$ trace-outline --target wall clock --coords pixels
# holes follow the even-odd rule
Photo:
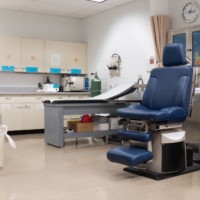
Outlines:
[[[199,15],[200,9],[199,5],[195,2],[190,2],[186,4],[183,9],[182,12],[183,20],[184,18],[185,22],[190,23],[194,22],[198,17]]]

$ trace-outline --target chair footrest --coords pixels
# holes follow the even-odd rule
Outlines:
[[[116,147],[109,150],[107,154],[107,158],[112,162],[123,164],[127,166],[134,166],[139,164],[144,163],[152,159],[153,157],[153,153],[145,149],[139,147],[135,147],[131,146],[130,147],[126,146],[119,146],[121,147]]]
[[[118,132],[118,136],[124,139],[135,140],[137,141],[148,142],[152,140],[152,135],[151,133],[147,133],[136,131],[119,130]]]

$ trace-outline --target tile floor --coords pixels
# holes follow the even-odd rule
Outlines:
[[[196,200],[200,199],[200,171],[160,181],[157,181],[128,173],[123,171],[123,166],[118,164],[113,164],[106,159],[106,152],[112,145],[105,145],[98,143],[94,145],[89,145],[87,140],[81,140],[77,149],[74,140],[67,141],[65,148],[55,148],[44,143],[44,134],[35,134],[31,135],[26,135],[12,136],[16,142],[17,146],[16,150],[12,149],[6,142],[4,167],[0,169],[0,200],[146,200]]]

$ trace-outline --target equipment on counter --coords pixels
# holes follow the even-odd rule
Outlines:
[[[63,91],[85,91],[85,79],[86,79],[85,77],[77,76],[63,76],[61,79],[61,84],[63,87]]]

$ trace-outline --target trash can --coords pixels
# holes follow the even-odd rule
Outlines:
[[[5,144],[5,139],[6,137],[10,145],[14,148],[16,148],[16,144],[15,143],[12,139],[7,133],[8,127],[5,125],[0,125],[0,168],[3,167],[4,161],[4,156],[5,146],[4,148]]]

